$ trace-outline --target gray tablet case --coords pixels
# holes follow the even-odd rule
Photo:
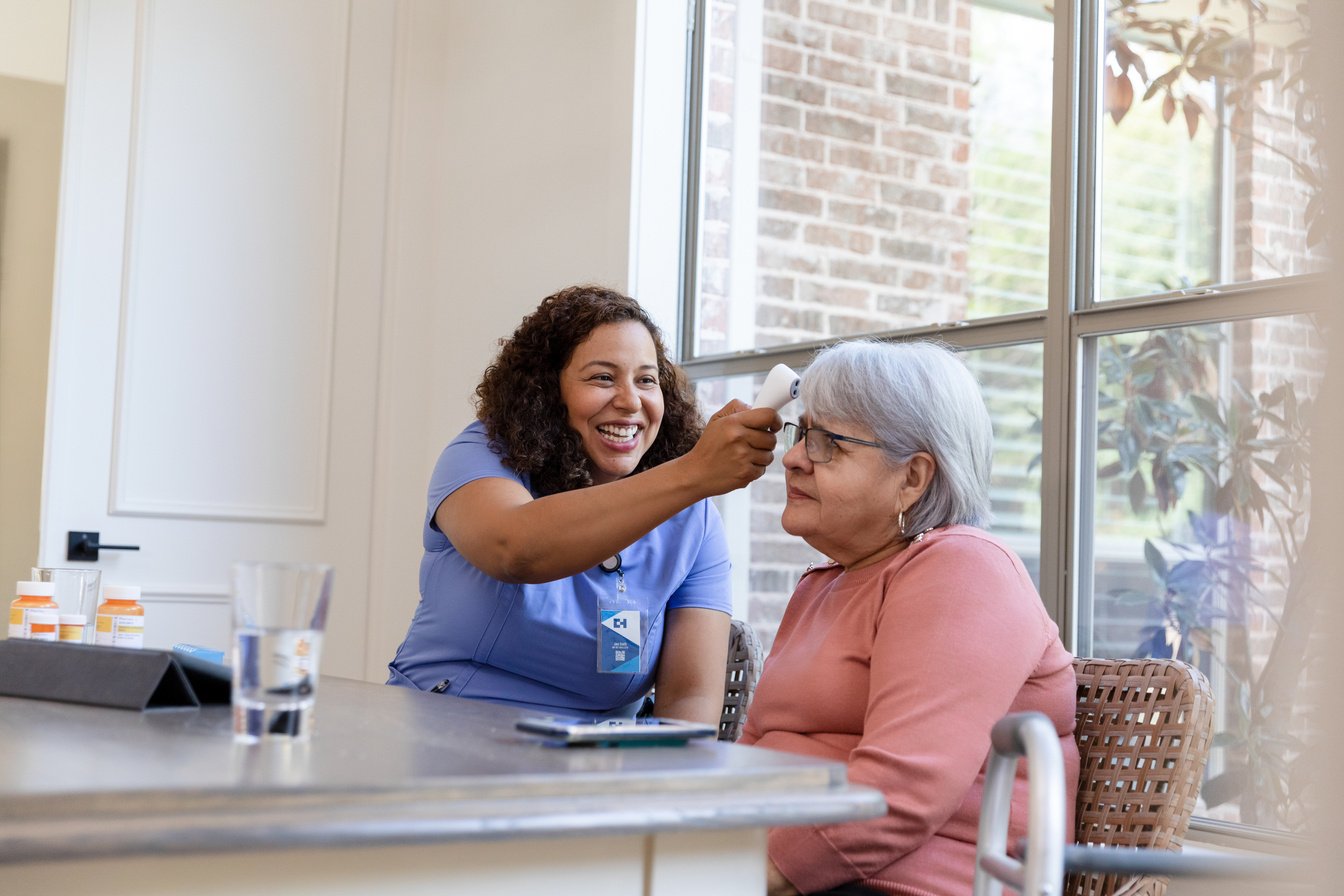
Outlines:
[[[199,668],[188,671],[170,651],[128,649],[78,644],[11,639],[0,641],[0,695],[139,710],[196,708],[205,703],[229,703],[229,686],[225,665],[213,670]]]

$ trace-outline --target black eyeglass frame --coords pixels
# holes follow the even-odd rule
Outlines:
[[[836,442],[847,442],[875,448],[886,448],[881,443],[835,433],[815,426],[807,427],[790,422],[783,424],[780,440],[787,451],[800,442],[804,443],[807,457],[814,464],[827,464],[833,459]],[[821,450],[814,448],[814,441],[807,438],[812,431],[827,437],[824,452],[826,456],[823,460],[814,456],[814,451]]]

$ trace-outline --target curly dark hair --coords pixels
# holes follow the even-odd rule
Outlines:
[[[685,374],[668,359],[660,331],[636,300],[602,286],[570,286],[544,299],[535,311],[525,317],[510,338],[500,340],[501,349],[475,390],[476,413],[509,468],[530,476],[533,489],[540,496],[591,486],[590,461],[579,436],[567,422],[567,410],[561,399],[559,376],[575,350],[598,326],[635,320],[650,332],[656,351],[659,382],[664,401],[664,413],[656,440],[640,460],[635,473],[683,455],[696,443],[703,423]]]

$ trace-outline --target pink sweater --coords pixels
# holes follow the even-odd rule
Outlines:
[[[793,594],[764,668],[740,743],[847,762],[849,781],[879,790],[887,796],[888,814],[869,821],[772,829],[768,853],[785,877],[805,894],[857,881],[880,893],[925,896],[971,892],[979,810],[991,725],[1009,712],[1038,710],[1055,722],[1065,759],[1070,831],[1078,776],[1078,753],[1073,737],[1076,682],[1069,655],[1017,555],[987,533],[964,525],[934,531],[885,562],[850,573],[832,564],[807,571]],[[1025,834],[1025,769],[1015,786],[1009,844]]]

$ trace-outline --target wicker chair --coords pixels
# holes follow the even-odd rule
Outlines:
[[[1132,660],[1076,659],[1074,665],[1079,686],[1075,734],[1082,759],[1075,825],[1077,843],[1174,851],[1180,850],[1195,807],[1212,739],[1214,699],[1207,678],[1195,668],[1175,660]],[[1167,879],[1153,876],[1126,877],[1073,872],[1066,879],[1064,892],[1078,896],[1163,896]]]
[[[1267,866],[1196,859],[1179,864],[1162,861],[1181,847],[1194,808],[1211,742],[1213,699],[1207,680],[1199,671],[1180,661],[1079,659],[1074,662],[1078,683],[1075,733],[1082,761],[1074,833],[1080,846],[1064,847],[1062,757],[1053,727],[1039,712],[1009,715],[995,726],[982,808],[975,893],[979,896],[999,892],[998,881],[1006,881],[1030,896],[1058,893],[1065,869],[1081,868],[1068,874],[1062,892],[1071,896],[1163,896],[1167,882],[1154,871],[1205,876],[1264,870]],[[1022,862],[1006,855],[1007,816],[1018,757],[1028,760],[1029,802],[1028,830],[1040,838]],[[1098,869],[1127,867],[1127,873],[1092,873]]]
[[[731,623],[725,681],[724,702],[719,728],[718,739],[724,741],[736,741],[741,733],[760,673],[762,662],[762,648],[753,628],[745,621],[733,619]]]

